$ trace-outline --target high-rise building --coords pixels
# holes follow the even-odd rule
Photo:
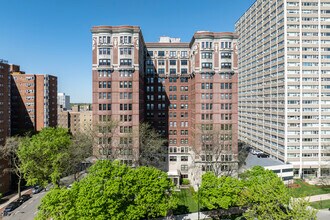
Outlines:
[[[329,175],[329,169],[323,169],[329,160],[330,122],[330,24],[330,0],[282,0],[272,1],[256,0],[236,23],[236,30],[239,35],[238,51],[239,55],[239,136],[242,141],[255,148],[263,150],[279,160],[293,163],[295,177]]]
[[[57,127],[57,77],[50,75],[46,75],[26,74],[20,70],[19,66],[11,65],[11,131],[12,135],[18,134],[22,134],[27,131],[39,131],[45,127]]]
[[[10,133],[10,76],[9,71],[10,73],[10,67],[7,61],[0,59],[0,147],[2,147],[5,143],[6,137],[8,137]],[[0,159],[0,193],[4,193],[9,191],[10,187],[10,173],[6,172],[4,172],[4,169],[8,168],[8,161],[7,161]]]
[[[233,33],[218,33],[203,31],[195,33],[190,42],[182,43],[179,38],[161,37],[160,42],[154,43],[145,43],[140,28],[136,26],[97,26],[92,28],[93,98],[93,119],[95,123],[106,121],[110,118],[119,122],[118,135],[108,138],[100,137],[99,143],[104,145],[105,141],[114,148],[120,148],[122,144],[131,143],[133,149],[139,149],[137,138],[127,141],[127,133],[138,131],[139,125],[143,121],[148,122],[161,134],[168,139],[167,154],[164,159],[165,169],[177,184],[180,178],[188,178],[194,184],[200,180],[200,174],[205,171],[212,170],[219,174],[232,171],[236,167],[237,157],[237,78],[237,35]],[[131,158],[125,157],[122,161],[130,164],[134,164],[133,154]],[[96,153],[109,153],[96,150]]]
[[[57,96],[57,104],[59,108],[59,109],[63,109],[70,110],[71,109],[70,104],[70,96],[65,94],[66,93],[58,93]]]

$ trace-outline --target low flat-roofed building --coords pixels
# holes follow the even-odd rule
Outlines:
[[[283,180],[285,184],[291,183],[293,179],[293,165],[289,163],[284,163],[279,160],[278,160],[271,158],[259,158],[255,155],[249,153],[248,157],[246,159],[246,164],[242,167],[240,171],[243,172],[246,170],[250,169],[255,166],[261,166],[265,168],[266,169],[271,170],[275,173]]]

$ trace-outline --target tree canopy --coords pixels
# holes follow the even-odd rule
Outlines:
[[[204,174],[202,178],[202,184],[200,188],[201,204],[206,208],[210,210],[219,209],[228,209],[235,206],[246,209],[243,215],[247,220],[264,219],[310,219],[315,218],[315,212],[311,209],[307,208],[309,202],[303,199],[295,200],[292,199],[289,189],[285,186],[283,182],[275,173],[270,170],[267,170],[259,166],[256,166],[251,169],[246,171],[242,174],[240,179],[224,176],[218,177],[211,173]],[[213,212],[218,214],[222,212]]]
[[[20,143],[19,148],[17,153],[21,164],[21,170],[28,185],[40,184],[46,186],[50,180],[54,184],[58,184],[61,176],[68,164],[67,163],[70,157],[69,148],[71,143],[70,136],[67,130],[62,128],[43,128],[39,133],[35,135],[30,138],[28,137],[23,138]]]
[[[79,182],[74,183],[71,189],[57,188],[50,191],[42,200],[37,218],[40,220],[51,218],[55,220],[68,219],[147,219],[166,215],[169,210],[175,207],[177,203],[175,197],[172,196],[173,183],[168,178],[166,173],[151,167],[143,167],[133,168],[123,165],[116,161],[112,162],[108,160],[99,160],[90,168],[87,176]]]

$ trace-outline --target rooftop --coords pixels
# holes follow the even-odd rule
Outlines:
[[[254,166],[260,166],[265,167],[270,166],[285,165],[285,163],[281,161],[271,158],[258,158],[257,156],[250,153],[246,159],[246,164],[241,168],[245,169],[249,169],[253,167]]]

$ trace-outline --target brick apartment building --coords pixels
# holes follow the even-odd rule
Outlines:
[[[0,59],[0,147],[2,147],[5,143],[6,138],[10,133],[10,73],[9,75],[10,70],[10,66],[7,61]],[[10,187],[10,174],[8,173],[3,173],[4,169],[8,167],[8,162],[4,160],[0,160],[0,193],[4,193],[8,191]]]
[[[178,182],[180,178],[187,178],[194,184],[199,183],[202,172],[212,170],[219,174],[235,169],[237,160],[237,124],[238,118],[237,111],[237,35],[233,33],[218,33],[203,31],[195,33],[190,42],[182,43],[179,38],[161,37],[158,43],[145,43],[140,27],[134,26],[97,26],[92,28],[93,42],[92,46],[93,96],[93,118],[94,122],[106,121],[109,117],[119,122],[118,134],[110,140],[100,137],[99,143],[107,142],[112,146],[120,146],[128,141],[138,151],[139,147],[136,138],[127,141],[124,136],[131,131],[138,131],[139,124],[143,121],[148,122],[168,140],[167,153],[164,161],[166,165],[165,169],[171,178]],[[134,157],[128,160],[126,156],[123,162],[134,165]]]
[[[68,111],[68,110],[60,108],[58,110],[58,127],[66,128],[73,134],[77,133],[78,132],[85,132],[87,133],[92,131],[92,112],[89,107],[88,105],[76,105],[71,108],[73,109]]]
[[[12,135],[23,134],[27,131],[39,131],[45,127],[57,127],[57,77],[50,75],[25,74],[25,72],[21,71],[19,66],[15,65],[11,65],[11,131]]]

